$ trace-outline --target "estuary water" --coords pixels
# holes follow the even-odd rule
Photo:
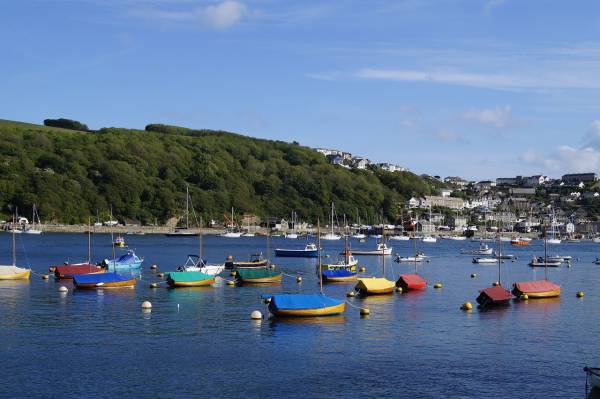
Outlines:
[[[173,270],[198,250],[198,238],[124,235],[128,245],[146,259],[137,288],[86,292],[73,290],[70,282],[40,279],[50,265],[83,260],[87,255],[87,236],[80,234],[44,234],[40,237],[21,235],[17,237],[18,266],[29,266],[36,272],[28,282],[0,281],[0,397],[66,398],[153,397],[169,398],[216,397],[305,398],[321,397],[494,398],[564,398],[585,397],[584,365],[600,366],[600,267],[591,263],[600,253],[600,245],[589,242],[550,245],[550,254],[573,255],[572,266],[549,269],[549,279],[561,285],[563,295],[559,299],[516,301],[504,309],[460,311],[463,301],[474,302],[479,290],[497,280],[497,266],[471,264],[471,257],[459,254],[461,248],[477,248],[478,242],[438,240],[436,244],[418,243],[418,249],[432,257],[417,270],[429,282],[425,291],[378,297],[350,298],[344,316],[316,319],[288,320],[271,319],[259,296],[264,293],[285,292],[317,293],[316,259],[270,258],[287,275],[280,286],[227,286],[222,279],[212,288],[169,289],[163,284],[153,290],[148,284],[161,280],[149,266],[157,263],[159,272]],[[210,262],[222,262],[228,254],[239,260],[266,249],[265,238],[240,238],[204,237],[204,257]],[[517,255],[516,262],[506,261],[502,267],[502,284],[509,288],[513,282],[543,278],[544,270],[526,266],[532,254],[543,255],[543,244],[539,240],[526,247],[504,246],[504,252]],[[92,235],[94,262],[111,256],[110,235]],[[381,274],[381,257],[356,256],[369,275]],[[386,272],[390,278],[414,270],[414,265],[393,263],[391,256],[386,257]],[[270,248],[302,248],[306,239],[271,238]],[[0,233],[0,263],[10,264],[10,235]],[[353,284],[325,285],[326,294],[343,300]],[[405,256],[413,253],[413,242],[389,241],[395,252]],[[343,240],[323,243],[325,252],[333,258],[344,246]],[[362,243],[352,240],[353,248],[375,248],[374,238]],[[261,321],[249,320],[252,310],[260,310],[266,318]],[[154,304],[151,313],[142,312],[140,305],[146,299]],[[361,318],[357,307],[369,307],[371,316]],[[69,287],[68,295],[58,294],[60,284]],[[584,291],[584,298],[576,298],[576,291]],[[432,288],[435,282],[443,283],[441,289]],[[304,277],[299,285],[294,276]]]

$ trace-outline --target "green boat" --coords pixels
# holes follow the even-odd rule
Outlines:
[[[178,271],[174,272],[170,272],[166,273],[167,283],[170,287],[188,287],[209,286],[215,282],[215,276],[209,275],[201,272],[195,271]]]
[[[236,276],[238,283],[245,284],[277,283],[280,283],[282,278],[282,273],[270,269],[264,268],[254,268],[250,269],[238,269],[236,272]]]

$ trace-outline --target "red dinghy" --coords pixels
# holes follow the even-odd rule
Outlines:
[[[55,266],[54,274],[56,279],[72,279],[74,275],[87,274],[95,274],[104,273],[106,269],[99,268],[95,265],[87,263],[83,263],[81,264],[67,264],[59,266]]]
[[[507,290],[500,286],[495,286],[480,290],[480,294],[476,299],[477,301],[482,307],[494,305],[494,306],[503,305],[508,305],[510,300],[512,297],[511,293]]]
[[[426,281],[417,274],[402,274],[396,282],[396,287],[400,287],[404,290],[419,290],[424,289],[426,285]]]

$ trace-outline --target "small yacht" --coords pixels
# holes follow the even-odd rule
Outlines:
[[[461,254],[477,255],[490,255],[493,253],[493,249],[483,242],[480,242],[480,245],[478,249],[471,250],[469,249],[463,249],[461,250]]]
[[[374,250],[354,250],[351,252],[355,255],[372,255],[376,256],[387,255],[391,255],[392,253],[393,248],[391,247],[387,247],[386,243],[378,243],[376,249]]]

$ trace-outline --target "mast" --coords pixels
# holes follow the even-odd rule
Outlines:
[[[334,216],[334,204],[332,201],[331,208],[331,234],[333,237],[334,233],[334,222],[333,224]]]
[[[547,227],[545,227],[544,230],[544,262],[545,280],[549,279],[548,278],[547,269]]]
[[[203,223],[202,214],[200,217],[200,221],[199,240],[199,254],[200,262],[204,263],[203,262],[202,257],[203,242],[202,244],[202,229]]]
[[[88,264],[91,264],[91,219],[92,218],[88,217]]]
[[[383,224],[383,217],[382,219],[382,229],[381,248],[382,254],[382,277],[386,278],[385,277],[385,227]]]
[[[321,238],[320,229],[320,222],[318,217],[317,222],[317,241],[318,261],[319,273],[320,291],[322,295],[323,293],[323,287],[322,268],[321,247],[321,243],[320,236]]]
[[[114,234],[114,226],[111,226],[111,243],[112,247],[113,263],[113,267],[115,266],[116,256],[115,251]],[[110,217],[111,222],[113,221],[113,217],[112,206],[111,204],[110,210],[111,218]]]
[[[190,228],[189,227],[189,186],[190,185],[186,184],[186,229]]]
[[[15,221],[16,217],[14,215],[13,218],[13,222],[12,241],[12,266],[15,267],[16,265],[16,245],[15,230],[16,226],[15,225]]]
[[[413,241],[414,255],[414,261],[415,275],[417,272],[417,249],[416,242],[415,231],[416,227],[414,228],[413,229]]]
[[[271,233],[270,229],[268,229],[266,239],[266,256],[267,264],[269,263],[270,255],[270,237]]]

